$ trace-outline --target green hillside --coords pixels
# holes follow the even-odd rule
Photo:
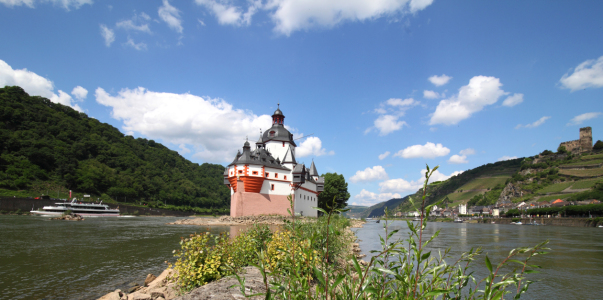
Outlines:
[[[468,170],[445,181],[431,184],[427,187],[427,191],[430,196],[426,199],[427,205],[443,199],[447,196],[450,201],[449,206],[462,202],[466,202],[473,197],[486,193],[488,189],[493,189],[502,185],[515,173],[520,169],[523,158],[487,164],[473,169]],[[414,194],[401,198],[379,203],[369,208],[363,213],[363,217],[378,217],[383,215],[386,206],[390,211],[402,210],[400,211],[408,211],[413,209],[408,201],[408,196],[413,197],[414,201],[419,201],[422,195],[422,189]],[[465,191],[462,187],[472,189],[470,190],[478,189],[479,191]]]
[[[363,206],[349,205],[344,208],[350,210],[343,213],[347,217],[353,218],[357,218],[361,217],[362,213],[367,209],[368,209],[368,206]]]
[[[154,141],[125,135],[115,128],[68,107],[37,96],[30,96],[20,87],[0,88],[0,191],[2,195],[26,192],[55,195],[61,191],[64,198],[67,190],[88,194],[108,200],[113,199],[122,202],[146,203],[157,206],[162,204],[209,208],[229,208],[229,190],[223,183],[224,166],[205,163],[201,165],[190,162],[177,153]]]

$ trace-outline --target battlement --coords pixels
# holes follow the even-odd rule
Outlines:
[[[577,140],[568,141],[560,143],[560,146],[564,146],[567,151],[571,152],[580,153],[587,152],[591,151],[593,146],[592,137],[592,127],[583,127],[585,128],[580,128],[579,133],[579,139]]]

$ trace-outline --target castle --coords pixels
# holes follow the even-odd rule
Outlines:
[[[585,128],[580,128],[579,139],[580,140],[576,140],[564,142],[561,143],[559,147],[564,146],[567,151],[578,154],[579,153],[587,152],[592,151],[593,146],[592,137],[592,127],[583,127]]]
[[[298,164],[295,157],[296,144],[291,133],[284,126],[284,116],[279,106],[272,116],[272,127],[261,134],[254,150],[252,150],[249,141],[244,142],[242,154],[239,150],[232,163],[228,165],[224,173],[224,184],[231,189],[231,217],[268,214],[289,215],[287,209],[291,207],[287,196],[292,195],[295,214],[316,217],[318,211],[312,207],[318,207],[318,194],[324,190],[324,178],[319,176],[313,161],[309,169],[303,164]]]

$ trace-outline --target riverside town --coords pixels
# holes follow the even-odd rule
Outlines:
[[[406,0],[319,1],[315,0],[194,0],[186,1],[0,0],[0,94],[0,299],[189,300],[220,299],[351,300],[426,299],[599,299],[603,262],[603,39],[597,39],[603,26],[603,2],[537,2]]]

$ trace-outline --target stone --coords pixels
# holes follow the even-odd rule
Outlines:
[[[112,292],[103,296],[104,297],[99,298],[99,300],[121,300],[121,298],[120,294],[116,291],[117,292]]]
[[[151,295],[141,293],[138,293],[133,295],[132,294],[133,298],[131,299],[136,300],[152,300]]]
[[[164,293],[160,292],[153,292],[151,293],[151,297],[152,299],[156,299],[160,298],[164,299],[165,297]]]
[[[129,294],[133,293],[142,288],[142,287],[137,285],[133,287],[129,289],[128,288],[128,293],[131,293]]]
[[[146,287],[157,278],[156,276],[152,274],[148,274],[145,280],[144,285]]]

